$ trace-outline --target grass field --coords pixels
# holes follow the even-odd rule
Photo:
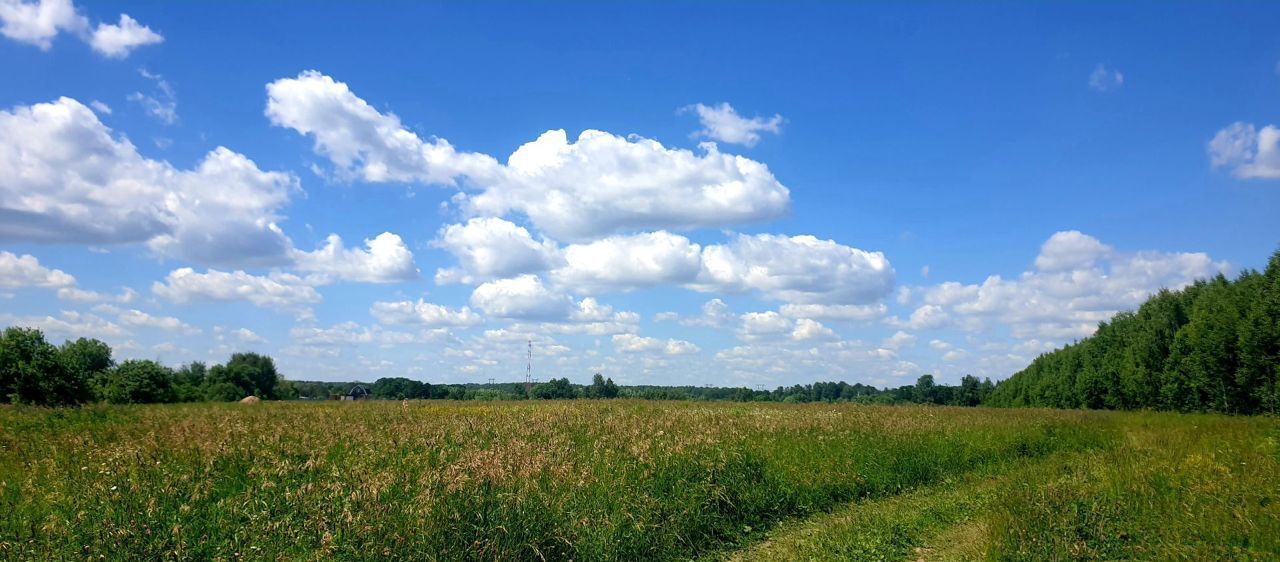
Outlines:
[[[1013,559],[1276,559],[1280,554],[1280,422],[1274,418],[974,408],[723,404],[623,401],[455,403],[411,402],[211,404],[65,409],[0,408],[0,557],[11,559],[573,559],[578,560],[737,559]]]

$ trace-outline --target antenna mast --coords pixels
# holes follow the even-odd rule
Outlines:
[[[532,374],[531,355],[532,357],[532,342],[530,338],[528,342],[527,358],[525,386],[527,395],[530,391],[533,383]]]

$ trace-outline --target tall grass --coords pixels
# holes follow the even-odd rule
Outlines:
[[[995,512],[989,558],[1004,560],[1278,560],[1280,554],[1280,421],[1272,417],[1133,414],[1124,416],[1126,431],[1120,446],[1084,453],[1073,462],[1045,466],[1035,475],[1006,489]]]
[[[582,401],[557,403],[291,403],[88,408],[77,410],[0,409],[0,557],[30,559],[101,557],[109,559],[217,558],[302,559],[532,559],[646,560],[687,558],[742,542],[785,517],[802,516],[856,499],[887,496],[981,468],[1065,450],[1082,450],[1108,445],[1116,433],[1094,413],[1076,412],[828,405],[749,405]]]
[[[790,522],[769,533],[768,539],[732,555],[737,560],[1029,560],[1280,560],[1280,421],[1275,418],[1138,413],[1113,413],[1098,421],[1117,432],[1110,446],[1060,452],[1016,462],[995,464],[900,495],[851,504],[826,515]]]

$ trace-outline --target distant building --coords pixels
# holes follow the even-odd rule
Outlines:
[[[347,394],[342,397],[342,400],[364,400],[369,398],[371,394],[367,388],[361,385],[354,385]]]

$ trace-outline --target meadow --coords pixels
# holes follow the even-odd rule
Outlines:
[[[0,407],[0,559],[418,560],[927,559],[1063,560],[1068,559],[1276,559],[1280,554],[1280,425],[1276,418],[1131,412],[825,404],[755,404],[605,400],[497,402],[396,401],[90,406],[72,409]]]

